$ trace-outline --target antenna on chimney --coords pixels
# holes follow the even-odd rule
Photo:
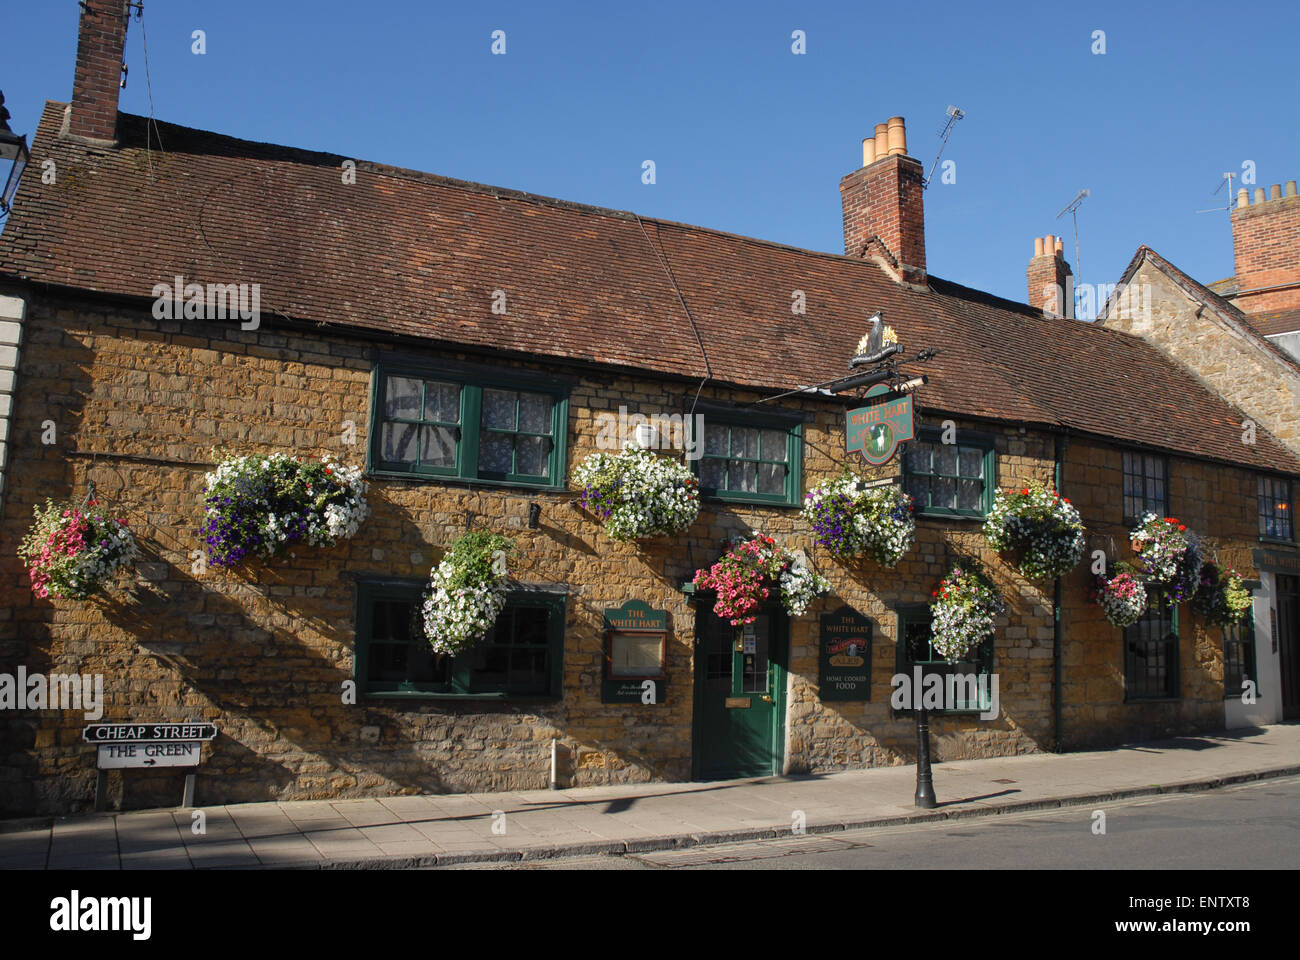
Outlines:
[[[923,186],[927,187],[955,125],[957,121],[964,117],[966,113],[953,105],[949,105],[946,109],[947,120],[940,132],[941,141],[939,149],[932,163],[929,173],[923,181]]]
[[[1231,212],[1233,199],[1233,192],[1231,188],[1231,182],[1237,175],[1233,170],[1223,173],[1221,181],[1215,190],[1211,195],[1217,195],[1220,190],[1222,190],[1225,182],[1228,186],[1226,207],[1220,208],[1218,207],[1201,210],[1197,210],[1196,213],[1216,212],[1225,211]]]
[[[1091,195],[1089,189],[1083,188],[1078,192],[1073,200],[1055,216],[1058,220],[1067,212],[1072,214],[1076,252],[1075,270],[1076,282],[1081,282],[1082,275],[1077,222],[1077,211],[1083,200]]]

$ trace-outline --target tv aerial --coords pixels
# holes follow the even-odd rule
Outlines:
[[[1060,219],[1067,212],[1072,215],[1076,253],[1075,267],[1076,283],[1080,281],[1082,274],[1077,221],[1077,211],[1083,200],[1090,195],[1090,189],[1082,188],[1078,192],[1073,200],[1056,215],[1056,219]]]
[[[1196,211],[1196,213],[1219,212],[1224,211],[1231,212],[1233,197],[1233,192],[1231,188],[1232,180],[1238,175],[1233,171],[1229,171],[1222,174],[1221,182],[1212,194],[1216,196],[1226,183],[1228,186],[1227,197],[1227,201],[1224,207],[1215,207]]]
[[[965,112],[953,105],[949,105],[946,109],[947,119],[940,132],[940,147],[932,163],[929,173],[923,181],[923,186],[927,187],[938,164],[941,156],[956,123],[965,116]]]

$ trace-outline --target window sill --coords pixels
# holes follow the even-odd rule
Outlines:
[[[987,518],[987,514],[947,513],[917,509],[914,515],[916,519],[937,520],[947,520],[984,522]]]
[[[766,499],[752,498],[741,495],[734,495],[702,494],[701,499],[703,503],[714,504],[744,505],[760,507],[770,507],[784,509],[801,509],[802,504],[793,503],[785,499]]]
[[[543,483],[534,484],[521,481],[516,481],[470,478],[371,469],[364,474],[368,478],[390,480],[401,480],[416,484],[439,484],[455,486],[486,486],[515,489],[547,493],[570,493],[569,487]]]
[[[1277,546],[1292,547],[1300,546],[1300,542],[1293,539],[1287,539],[1261,536],[1257,539],[1261,543]]]
[[[504,693],[434,693],[419,691],[367,691],[361,695],[367,699],[392,699],[434,701],[503,701],[526,702],[558,702],[561,698],[544,695],[512,695]]]

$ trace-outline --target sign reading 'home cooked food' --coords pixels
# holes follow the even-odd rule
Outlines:
[[[822,614],[820,618],[819,686],[821,701],[870,700],[870,678],[872,622],[846,605],[833,612]]]
[[[870,465],[882,465],[892,458],[899,444],[914,437],[913,397],[909,394],[901,396],[891,394],[887,386],[879,384],[870,389],[866,395],[867,405],[846,412],[846,451],[859,452]]]

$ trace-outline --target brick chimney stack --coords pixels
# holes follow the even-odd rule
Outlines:
[[[907,155],[904,118],[892,117],[888,122],[876,125],[874,137],[863,140],[863,166],[842,178],[840,186],[842,201],[846,256],[857,258],[872,257],[898,281],[920,286],[927,284],[923,203],[923,169],[919,161]]]
[[[130,8],[126,0],[87,0],[82,6],[74,77],[73,94],[65,129],[67,134],[99,141],[115,141],[125,38]]]
[[[1062,241],[1052,235],[1035,238],[1034,254],[1027,269],[1028,304],[1036,308],[1041,308],[1046,315],[1061,317],[1072,315],[1072,296],[1067,294],[1068,280],[1072,275],[1072,270],[1064,258]]]
[[[1300,200],[1295,179],[1284,185],[1272,185],[1266,198],[1264,187],[1256,188],[1253,204],[1246,189],[1238,190],[1236,206],[1231,211],[1236,289],[1232,299],[1235,305],[1248,314],[1300,309]]]

